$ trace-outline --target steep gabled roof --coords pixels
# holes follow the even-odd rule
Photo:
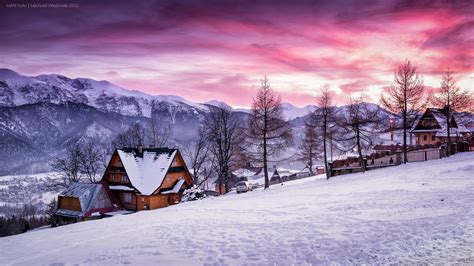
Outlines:
[[[143,149],[142,154],[136,149],[118,149],[117,152],[124,167],[132,186],[136,188],[142,195],[150,195],[160,187],[177,153],[176,149],[157,148],[159,149]]]
[[[232,172],[235,175],[240,178],[241,177],[250,177],[255,175],[256,173],[255,171],[245,168],[240,168]],[[260,169],[259,171],[261,171]]]
[[[436,132],[436,136],[447,136],[447,125],[446,116],[443,109],[433,108],[427,108],[424,114],[417,119],[412,128],[412,132]],[[470,132],[461,121],[459,118],[457,113],[453,113],[450,124],[454,124],[455,127],[450,126],[450,129],[453,135],[461,133],[465,133]],[[417,129],[419,122],[425,117],[430,115],[433,117],[438,124],[439,128],[433,129],[435,128],[429,129]]]

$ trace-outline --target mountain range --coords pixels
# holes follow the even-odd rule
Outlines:
[[[0,175],[12,174],[35,173],[49,170],[49,161],[64,152],[67,145],[85,138],[92,139],[100,145],[106,145],[134,122],[147,123],[152,117],[168,121],[171,125],[173,134],[170,140],[170,145],[188,145],[194,138],[198,126],[216,106],[230,106],[223,102],[213,101],[198,103],[173,95],[152,95],[119,87],[107,81],[99,81],[87,78],[70,78],[55,74],[32,76],[22,75],[10,69],[0,69]],[[295,129],[300,129],[304,124],[305,117],[317,107],[309,105],[301,108],[288,103],[282,103],[284,118],[288,120]],[[249,116],[250,109],[232,109],[238,118],[244,120]],[[302,139],[302,130],[294,130],[296,139]],[[373,103],[373,108],[381,108]]]

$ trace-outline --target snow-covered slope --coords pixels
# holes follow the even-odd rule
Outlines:
[[[474,197],[474,153],[461,153],[446,159],[404,165],[363,173],[334,177],[328,181],[315,178],[302,179],[275,186],[265,191],[261,190],[239,195],[235,194],[172,206],[168,208],[32,232],[0,239],[0,264],[90,264],[111,265],[131,263],[137,264],[187,265],[220,264],[284,265],[373,264],[472,264],[474,260],[474,209],[471,202]]]

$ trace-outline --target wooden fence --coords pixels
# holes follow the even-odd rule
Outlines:
[[[371,170],[399,165],[403,162],[403,152],[399,149],[393,149],[395,152],[384,152],[371,154],[371,155],[364,158],[362,163],[364,164],[367,171]],[[446,157],[448,151],[446,145],[435,146],[431,145],[429,146],[413,146],[409,147],[407,155],[408,163],[413,162],[427,161],[429,160],[440,159]],[[343,160],[339,160],[329,163],[329,172],[330,176],[341,175],[351,173],[361,172],[362,168],[357,157],[350,157]],[[455,154],[459,152],[465,152],[469,151],[469,144],[465,142],[461,142],[457,143],[453,143],[451,147],[451,154]]]

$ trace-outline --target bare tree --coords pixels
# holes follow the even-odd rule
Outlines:
[[[412,126],[417,114],[425,107],[426,103],[423,99],[424,95],[424,89],[422,77],[417,72],[417,68],[411,64],[410,60],[406,60],[404,64],[400,65],[395,75],[395,83],[388,91],[387,95],[382,94],[381,101],[381,105],[393,113],[402,116],[402,123],[401,127],[403,130],[403,145],[404,163],[408,162],[407,141],[407,132]]]
[[[340,137],[339,142],[342,143],[345,148],[345,152],[351,152],[357,149],[358,157],[362,172],[366,172],[366,166],[364,162],[362,152],[372,147],[374,137],[384,129],[381,125],[384,118],[377,105],[374,109],[367,103],[363,103],[362,95],[357,99],[353,101],[352,97],[346,114],[340,116],[337,123],[340,129]]]
[[[269,157],[279,154],[284,149],[293,143],[292,132],[288,122],[285,121],[282,114],[281,101],[280,96],[273,91],[266,76],[261,81],[260,88],[255,98],[253,99],[251,116],[249,120],[248,140],[251,145],[248,149],[249,152],[257,155],[263,164],[263,168],[265,179],[265,189],[269,188],[268,163]]]
[[[233,165],[241,134],[241,128],[239,122],[232,114],[231,110],[223,105],[210,113],[208,123],[208,127],[206,133],[209,144],[210,151],[214,157],[218,168],[216,170],[218,178],[219,190],[220,192],[220,188],[224,183],[226,192],[229,192],[229,181],[231,173],[231,168]]]
[[[431,100],[434,105],[440,108],[444,108],[446,117],[447,138],[448,156],[451,154],[451,134],[450,123],[453,112],[460,111],[464,111],[468,110],[472,107],[473,101],[472,97],[467,90],[463,90],[457,86],[457,82],[451,70],[448,69],[442,76],[441,85],[439,89],[432,95]]]
[[[160,119],[152,116],[150,120],[150,127],[147,133],[148,138],[150,143],[151,144],[157,147],[165,147],[172,133],[171,125],[164,120],[165,119]]]
[[[191,164],[192,175],[194,183],[199,187],[210,178],[214,171],[214,158],[211,153],[210,148],[208,137],[205,130],[205,125],[201,125],[198,129],[197,138],[192,145],[187,145],[183,147],[183,151],[184,155],[188,158]]]
[[[134,123],[124,132],[118,135],[114,141],[113,142],[114,147],[119,148],[127,147],[131,147],[144,146],[145,136],[145,129],[138,123]]]
[[[317,108],[314,112],[314,115],[317,122],[317,126],[321,135],[323,143],[323,159],[325,168],[326,178],[329,179],[330,175],[328,167],[328,158],[327,154],[328,142],[329,138],[333,139],[333,133],[337,116],[335,108],[332,104],[333,94],[329,90],[329,86],[327,85],[321,89],[319,94],[316,99],[317,103]]]
[[[54,171],[59,172],[62,176],[63,183],[62,186],[66,187],[70,184],[75,182],[79,182],[82,178],[81,169],[81,158],[82,154],[79,144],[75,144],[68,147],[65,154],[64,158],[55,158],[51,163],[51,167]]]
[[[90,142],[87,142],[81,145],[80,151],[81,150],[79,158],[80,168],[81,173],[85,174],[86,178],[92,183],[94,183],[97,181],[96,179],[102,166],[101,163],[101,151],[97,147],[97,146]]]
[[[299,159],[304,162],[306,166],[309,170],[311,174],[314,174],[313,167],[314,169],[314,160],[316,160],[321,150],[320,138],[318,137],[317,130],[316,120],[313,112],[309,116],[308,121],[306,121],[304,128],[304,137],[302,142],[300,146]]]

